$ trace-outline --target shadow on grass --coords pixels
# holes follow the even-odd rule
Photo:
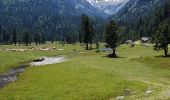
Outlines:
[[[154,56],[157,58],[170,58],[170,55],[164,56],[166,55],[160,55],[158,56]]]
[[[118,59],[119,58],[128,58],[126,57],[115,56],[111,56],[113,55],[111,54],[107,55],[102,57],[113,58],[117,59],[116,58]]]

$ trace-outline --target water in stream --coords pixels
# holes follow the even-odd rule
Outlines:
[[[30,64],[30,66],[39,66],[43,65],[54,64],[58,63],[63,62],[65,61],[65,57],[64,56],[62,57],[44,57],[44,60],[39,62],[31,62],[28,66],[28,64],[22,64],[17,67],[11,69],[4,73],[0,74],[0,88],[2,88],[6,85],[11,82],[13,82],[17,80],[17,75],[20,73],[24,72],[27,66],[28,68]]]

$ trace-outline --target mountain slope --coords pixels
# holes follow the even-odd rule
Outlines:
[[[37,12],[37,11],[45,14],[51,14],[72,15],[82,15],[80,14],[85,13],[92,16],[99,16],[104,15],[104,14],[93,7],[86,1],[84,0],[1,0],[1,3],[2,7],[1,11],[6,10],[6,12],[10,10],[13,10],[15,12],[23,11],[32,12],[34,13],[34,11]]]
[[[98,9],[103,12],[110,15],[115,14],[130,0],[88,0],[87,1],[91,3],[89,4],[91,4]]]
[[[0,0],[0,25],[6,29],[10,28],[11,29],[16,27],[17,31],[21,31],[21,32],[26,30],[32,32],[40,32],[46,34],[46,35],[51,34],[66,34],[76,31],[78,28],[80,20],[79,16],[83,13],[84,13],[90,16],[104,17],[107,15],[92,6],[87,1],[83,0]]]
[[[165,13],[164,13],[165,8],[164,8],[166,3],[164,2],[167,0],[130,0],[117,14],[110,17],[109,20],[113,19],[114,20],[115,20],[120,27],[120,32],[119,32],[122,38],[121,41],[126,42],[128,39],[133,40],[137,40],[141,38],[142,37],[153,37],[153,36],[156,32],[158,27],[161,22],[161,20],[165,18]]]
[[[149,15],[152,11],[153,12],[156,6],[159,7],[162,3],[165,0],[131,0],[115,15],[114,15],[111,17],[110,18],[123,21],[130,21],[134,20],[133,21],[138,18],[140,17],[144,17]]]

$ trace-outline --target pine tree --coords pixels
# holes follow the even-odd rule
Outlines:
[[[90,34],[90,38],[89,36],[90,40],[90,49],[92,49],[93,39],[95,35],[94,30],[94,28],[92,24],[90,24],[89,28]]]
[[[155,36],[155,42],[156,44],[154,49],[156,50],[160,50],[163,49],[164,51],[165,56],[168,56],[168,45],[170,42],[170,30],[169,32],[170,28],[168,24],[169,23],[163,22],[162,22],[159,26]]]
[[[88,45],[90,41],[90,30],[89,26],[90,28],[89,17],[87,15],[83,14],[81,18],[81,30],[83,34],[84,38],[84,42],[86,45],[86,50],[90,49],[89,48]]]
[[[27,32],[25,32],[23,38],[23,42],[24,42],[27,47],[30,41],[29,33]]]
[[[44,45],[46,43],[46,39],[44,35],[41,35],[41,41]]]
[[[41,40],[40,34],[36,33],[34,35],[34,40],[37,46],[38,45],[38,41],[40,44]]]
[[[0,42],[4,42],[2,41],[3,33],[2,28],[0,24]]]
[[[15,45],[16,47],[17,41],[17,36],[16,29],[14,29],[13,32],[13,36],[12,41]]]
[[[118,40],[117,29],[116,23],[112,20],[112,22],[111,20],[107,26],[106,25],[106,30],[105,34],[106,38],[107,47],[109,47],[113,49],[113,53],[109,56],[114,57],[116,57],[116,49]]]
[[[2,41],[5,42],[6,42],[6,32],[7,31],[3,30],[3,36]]]
[[[164,15],[164,19],[168,19],[169,18],[170,20],[170,0],[165,0],[164,8],[163,9]]]
[[[10,36],[9,35],[4,28],[3,32],[3,36],[2,40],[4,44],[8,44],[10,40]]]
[[[158,25],[156,32],[156,34],[154,36],[154,40],[155,44],[156,44],[154,49],[156,50],[160,50],[163,49],[164,51],[164,55],[167,56],[168,56],[168,45],[170,42],[170,15],[169,11],[170,13],[169,5],[170,7],[170,2],[167,0],[165,3],[165,4],[162,10],[156,14],[156,20],[154,20],[158,23],[157,27]]]
[[[83,36],[84,38],[83,34],[84,35],[82,31],[80,30],[78,30],[79,37],[78,38],[81,45],[83,42]]]
[[[86,50],[88,50],[89,48],[88,46],[90,42],[90,48],[91,50],[92,48],[93,39],[95,35],[94,31],[94,27],[93,26],[91,22],[90,24],[90,20],[88,16],[84,14],[83,14],[81,18],[81,34],[79,36],[80,43],[83,35],[84,40],[85,45],[86,43]]]

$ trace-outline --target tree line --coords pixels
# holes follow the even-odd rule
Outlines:
[[[154,49],[155,50],[164,50],[164,55],[167,56],[168,56],[168,44],[170,44],[170,0],[165,0],[165,1],[162,6],[158,8],[156,7],[153,14],[147,16],[141,17],[137,17],[139,18],[135,21],[130,22],[128,21],[120,21],[122,20],[116,21],[118,27],[119,27],[116,32],[118,37],[119,43],[124,43],[128,40],[132,40],[133,41],[141,39],[143,37],[149,37],[151,38],[151,42],[155,44]],[[114,37],[112,39],[112,43],[116,41],[116,40],[113,39]],[[109,46],[113,48],[115,46],[112,44],[112,46]],[[140,16],[139,14],[138,16]],[[107,41],[106,42],[107,44]]]
[[[0,43],[3,44],[14,44],[16,47],[17,43],[18,45],[23,44],[25,44],[27,46],[31,44],[33,42],[35,42],[37,46],[39,44],[45,43],[45,41],[46,41],[44,36],[42,35],[44,34],[38,33],[33,34],[31,33],[26,31],[22,32],[17,32],[17,30],[15,28],[10,32],[5,29],[4,30],[1,26],[0,31]]]
[[[8,28],[0,27],[0,43],[3,44],[16,44],[14,45],[25,43],[23,44],[28,45],[35,41],[36,45],[39,45],[37,44],[45,43],[45,41],[51,41],[52,43],[55,41],[60,41],[60,43],[75,43],[80,42],[81,44],[85,44],[86,48],[86,50],[92,49],[92,44],[96,42],[96,47],[99,47],[99,42],[105,42],[107,43],[106,47],[109,47],[113,49],[113,53],[111,54],[112,58],[116,56],[116,48],[118,44],[123,43],[127,40],[129,39],[134,40],[138,40],[142,37],[145,36],[152,37],[152,42],[156,44],[154,50],[159,50],[163,49],[166,57],[168,54],[168,45],[170,42],[170,1],[168,0],[167,0],[161,8],[156,8],[155,13],[146,17],[140,17],[134,22],[130,23],[125,21],[121,22],[122,21],[116,21],[112,20],[107,23],[108,24],[104,23],[99,19],[91,18],[83,13],[80,19],[81,20],[80,25],[79,25],[72,30],[73,29],[61,29],[64,30],[59,32],[61,34],[54,34],[59,31],[49,31],[49,26],[46,32],[48,33],[44,34],[40,29],[40,32],[35,32],[33,30],[27,31],[26,30],[22,31],[19,29],[15,28],[11,31],[10,32]],[[53,34],[50,34],[46,35],[46,34],[52,32]],[[71,25],[69,24],[65,24],[69,26]],[[41,24],[39,27],[41,28]],[[45,33],[45,29],[43,29],[44,31]],[[54,19],[53,22],[55,21]],[[63,22],[66,23],[68,22]],[[38,31],[38,27],[37,30]]]

